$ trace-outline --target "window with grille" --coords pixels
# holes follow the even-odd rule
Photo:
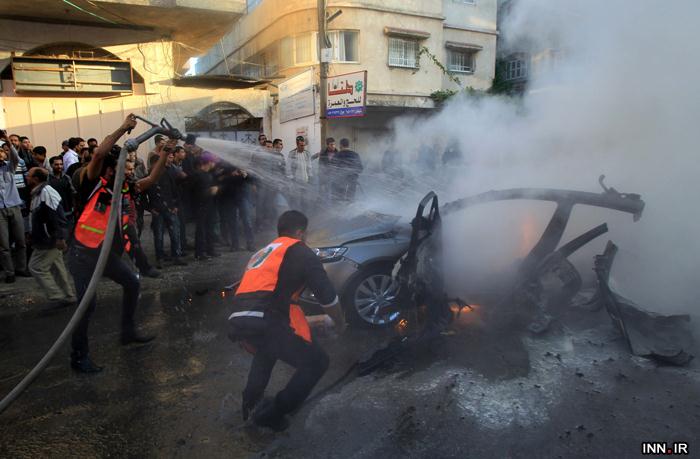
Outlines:
[[[417,68],[418,41],[416,40],[391,37],[389,39],[389,66],[411,68]]]
[[[358,44],[359,40],[359,32],[355,31],[332,31],[328,33],[328,37],[331,42],[333,51],[333,61],[342,62],[359,62]]]
[[[527,62],[522,59],[514,59],[507,62],[506,75],[506,80],[512,80],[527,77]]]
[[[448,50],[448,68],[450,72],[474,73],[475,52],[471,51],[466,51]]]

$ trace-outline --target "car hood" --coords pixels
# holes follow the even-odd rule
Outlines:
[[[372,212],[366,212],[349,218],[337,217],[338,216],[318,219],[314,222],[307,235],[307,244],[311,247],[330,247],[339,246],[354,241],[381,235],[388,233],[394,230],[398,221],[401,220],[399,216],[390,215]]]

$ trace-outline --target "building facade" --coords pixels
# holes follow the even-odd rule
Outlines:
[[[210,1],[206,0],[123,0],[82,2],[78,5],[46,0],[5,0],[0,7],[0,128],[29,137],[34,145],[44,145],[51,156],[59,151],[62,140],[73,136],[102,138],[114,130],[129,111],[157,122],[164,117],[183,131],[189,121],[223,106],[225,113],[237,112],[244,115],[233,119],[245,121],[247,130],[257,122],[257,130],[269,109],[269,97],[259,91],[240,89],[191,87],[183,77],[189,58],[202,52],[216,42],[247,9],[243,0]],[[144,145],[139,152],[143,154],[150,146]],[[142,122],[138,132],[146,129]]]
[[[459,80],[462,88],[489,89],[495,74],[497,26],[497,0],[437,0],[430,1],[408,0],[327,0],[326,11],[330,14],[343,11],[328,24],[328,35],[333,53],[328,72],[330,76],[367,70],[367,105],[365,117],[328,120],[328,134],[337,138],[348,137],[359,150],[382,149],[381,143],[387,142],[392,119],[399,115],[427,113],[436,107],[430,95],[437,91],[458,90],[460,86],[440,66]],[[197,74],[220,75],[237,75],[270,81],[267,87],[272,99],[270,114],[271,136],[283,138],[289,145],[297,134],[307,135],[313,151],[321,147],[318,98],[314,115],[282,121],[279,111],[279,84],[308,70],[313,72],[317,92],[319,76],[318,15],[317,0],[259,0],[249,1],[247,13],[238,20],[230,31],[204,56],[199,58],[196,70]]]
[[[496,65],[496,77],[498,88],[502,92],[521,95],[530,90],[542,90],[551,87],[552,82],[538,79],[542,75],[551,74],[551,70],[555,68],[563,55],[563,50],[557,45],[556,37],[547,37],[548,46],[543,45],[542,37],[532,37],[521,31],[515,37],[508,26],[508,22],[515,9],[524,5],[518,0],[500,0],[498,7],[498,29],[501,34],[498,41]]]

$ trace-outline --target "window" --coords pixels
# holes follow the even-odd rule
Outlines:
[[[310,63],[312,60],[313,46],[312,42],[313,34],[306,34],[295,37],[295,64],[299,65],[303,63]]]
[[[418,40],[389,37],[389,66],[411,68],[417,68],[418,66],[417,58],[418,50]]]
[[[527,77],[527,62],[522,59],[513,59],[507,62],[506,73],[506,80],[512,80]]]
[[[280,40],[280,68],[288,68],[294,66],[294,56],[293,52],[294,46],[294,39],[291,37],[286,37]]]
[[[359,62],[358,48],[359,32],[355,31],[332,31],[327,34],[333,50],[333,61],[340,62]]]
[[[475,64],[475,52],[471,51],[466,51],[448,50],[448,68],[451,72],[474,73]]]
[[[268,58],[265,62],[261,62],[270,68],[274,72],[278,72],[284,69],[297,66],[311,65],[315,63],[317,59],[316,38],[316,33],[313,32],[300,35],[284,37],[264,50],[265,54]]]

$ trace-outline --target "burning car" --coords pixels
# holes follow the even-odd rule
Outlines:
[[[349,321],[355,325],[374,326],[387,326],[400,316],[399,299],[400,279],[392,274],[395,264],[409,253],[412,245],[417,249],[423,238],[431,235],[438,223],[430,219],[439,219],[441,214],[455,213],[470,207],[498,201],[521,200],[538,200],[556,203],[556,208],[541,238],[520,265],[518,278],[515,282],[519,289],[530,284],[546,270],[555,268],[560,277],[568,276],[566,281],[571,289],[580,283],[580,277],[566,257],[589,241],[607,231],[606,227],[600,226],[556,251],[566,228],[574,206],[578,204],[606,208],[632,214],[637,221],[641,216],[644,204],[639,195],[620,193],[604,185],[601,177],[602,193],[549,189],[515,189],[491,191],[455,201],[439,207],[436,194],[428,194],[419,207],[419,213],[412,223],[398,216],[370,212],[348,219],[328,218],[315,224],[322,230],[310,231],[307,242],[315,250],[337,290]],[[302,305],[310,312],[319,311],[317,302],[308,290],[301,295]],[[432,283],[434,288],[443,288],[436,278]],[[421,214],[430,204],[428,218]]]

